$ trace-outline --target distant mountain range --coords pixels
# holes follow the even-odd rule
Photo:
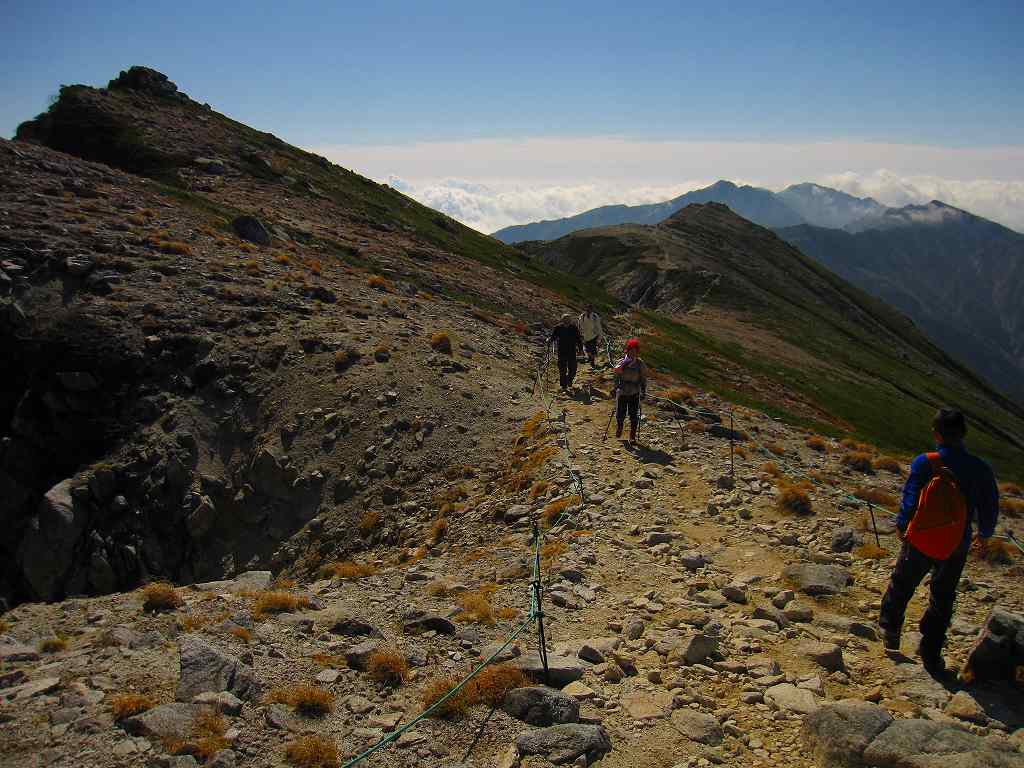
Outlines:
[[[493,235],[509,243],[553,239],[587,228],[627,224],[658,224],[694,203],[720,202],[747,220],[775,230],[783,239],[857,286],[907,314],[945,351],[966,363],[1015,400],[1024,402],[1024,259],[1024,236],[1000,225],[938,201],[899,208],[889,208],[870,198],[861,198],[812,183],[795,184],[779,192],[721,181],[663,203],[637,206],[605,206],[572,217],[505,228]]]

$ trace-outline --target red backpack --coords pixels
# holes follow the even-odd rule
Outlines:
[[[906,540],[923,554],[935,560],[947,560],[962,542],[969,512],[966,498],[955,476],[943,462],[939,453],[933,452],[926,455],[933,468],[933,475],[920,493],[916,511],[906,531]]]

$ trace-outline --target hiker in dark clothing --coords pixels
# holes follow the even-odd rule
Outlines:
[[[972,521],[976,521],[978,547],[984,549],[995,530],[998,514],[998,489],[994,475],[987,463],[967,452],[964,443],[966,423],[962,412],[951,409],[940,409],[933,420],[934,437],[938,445],[938,457],[921,454],[914,459],[903,492],[901,509],[896,520],[898,534],[903,544],[881,605],[879,624],[884,634],[884,643],[887,650],[898,652],[906,608],[916,589],[927,574],[932,572],[929,606],[918,624],[922,637],[918,652],[926,671],[939,678],[946,669],[941,653],[952,618],[956,588],[965,565],[972,540]],[[922,492],[943,467],[950,472],[966,503],[967,513],[962,539],[948,558],[939,560],[925,555],[907,539],[907,531],[917,511]]]
[[[560,388],[563,392],[572,385],[576,375],[578,362],[576,355],[584,350],[583,341],[578,328],[569,314],[564,314],[559,324],[553,329],[548,342],[556,345],[558,360]]]
[[[613,369],[616,385],[616,437],[621,438],[627,411],[630,419],[630,444],[635,443],[639,422],[639,412],[640,400],[646,395],[647,379],[647,371],[645,363],[639,357],[639,340],[634,338],[627,341],[624,356]]]

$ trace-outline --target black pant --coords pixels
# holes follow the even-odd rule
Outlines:
[[[968,556],[970,541],[969,537],[946,561],[932,560],[908,543],[904,542],[881,605],[879,624],[886,633],[898,635],[902,629],[906,608],[917,587],[928,573],[932,572],[929,606],[918,624],[922,635],[921,650],[922,655],[936,655],[941,652],[952,617],[957,586]]]
[[[616,422],[620,430],[628,412],[630,419],[631,427],[634,431],[639,423],[639,410],[640,394],[628,395],[619,394],[618,399],[616,413]]]
[[[593,339],[584,341],[584,345],[588,361],[592,366],[596,360],[598,339],[596,337]]]
[[[574,349],[570,355],[559,350],[558,359],[559,375],[560,387],[564,389],[572,386],[577,371],[578,363],[576,353]]]

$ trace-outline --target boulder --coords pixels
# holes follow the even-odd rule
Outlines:
[[[252,668],[194,635],[185,635],[180,642],[180,676],[175,698],[180,702],[191,702],[199,693],[228,691],[244,700],[256,700],[261,692],[261,686]]]
[[[343,616],[334,620],[329,630],[332,633],[347,637],[370,637],[380,639],[384,637],[380,630],[362,619],[347,616]]]
[[[818,700],[811,691],[799,688],[791,683],[779,683],[768,688],[764,693],[764,701],[774,709],[803,714],[809,714],[817,710],[819,706]]]
[[[232,220],[232,226],[237,235],[244,240],[250,241],[259,245],[267,246],[271,244],[271,237],[269,232],[265,226],[255,217],[248,215],[241,215]]]
[[[723,739],[723,730],[717,718],[706,713],[684,707],[673,711],[671,717],[672,725],[683,735],[690,740],[709,745],[719,745]]]
[[[783,571],[783,578],[800,591],[811,596],[830,595],[838,594],[854,581],[849,571],[839,566],[808,563],[798,563],[786,567]]]
[[[575,723],[579,721],[579,703],[575,698],[555,689],[539,686],[514,689],[506,695],[502,708],[507,714],[529,724],[539,726],[548,726],[556,724]]]
[[[865,701],[845,700],[817,708],[805,718],[802,729],[803,738],[813,755],[819,768],[839,768],[843,766],[863,766],[862,756],[865,749],[879,734],[893,722],[892,716],[880,706]]]
[[[433,631],[439,634],[450,635],[456,635],[458,631],[457,626],[445,617],[435,614],[425,614],[425,615],[406,621],[403,626],[403,630],[409,634],[417,634],[428,631]]]
[[[811,641],[799,644],[798,653],[810,659],[822,667],[831,672],[842,670],[844,666],[842,650],[838,645],[831,643]]]
[[[712,654],[718,652],[719,642],[717,637],[703,633],[699,633],[682,639],[668,652],[669,661],[680,660],[689,665],[702,663]]]
[[[199,694],[194,697],[193,703],[210,706],[218,711],[231,716],[237,716],[241,713],[243,702],[233,694],[227,691],[214,692],[208,691]]]
[[[577,659],[549,653],[548,660],[549,679],[548,684],[561,688],[583,677],[585,671],[584,664]],[[512,663],[533,679],[539,681],[544,682],[544,668],[538,654],[534,653],[525,654],[516,659]]]
[[[845,526],[838,529],[834,532],[831,538],[830,547],[831,551],[837,553],[844,553],[852,551],[859,543],[859,536],[852,527]]]
[[[864,764],[881,768],[941,768],[946,765],[952,768],[1024,768],[1024,757],[1007,742],[985,739],[955,725],[922,719],[906,719],[895,721],[879,734],[863,752]]]
[[[56,485],[47,492],[40,504],[37,515],[30,520],[20,546],[18,556],[23,576],[37,598],[46,601],[52,601],[61,597],[69,573],[73,567],[75,551],[86,525],[86,512],[72,497],[72,479],[66,479]]]
[[[356,645],[345,651],[346,663],[350,668],[360,670],[365,670],[369,657],[379,649],[379,643],[375,640],[367,640]]]
[[[176,702],[155,707],[141,714],[130,717],[123,722],[123,726],[128,733],[146,738],[152,741],[167,740],[185,741],[192,736],[194,718],[205,708],[202,704]]]
[[[611,751],[612,745],[607,732],[602,725],[582,724],[561,724],[522,733],[516,740],[516,748],[520,755],[539,755],[556,765],[572,763],[583,757],[585,765],[590,765]]]
[[[1004,680],[1013,678],[1016,669],[1024,665],[1024,616],[1012,613],[996,606],[990,612],[985,621],[980,634],[968,655],[967,666],[978,680]]]

